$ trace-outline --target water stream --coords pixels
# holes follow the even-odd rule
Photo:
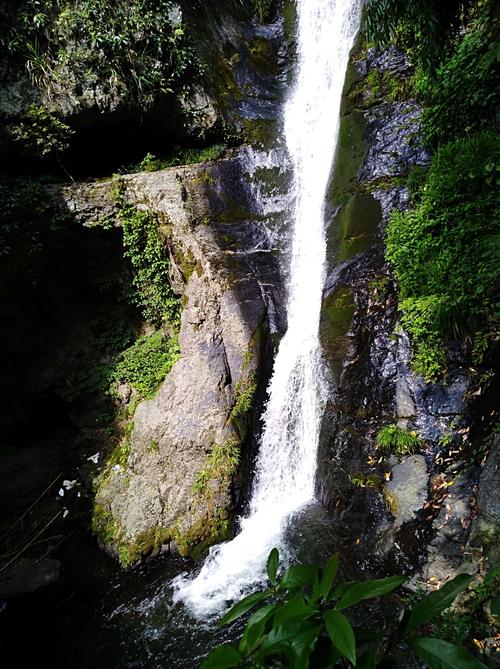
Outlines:
[[[285,536],[290,519],[313,500],[319,431],[327,387],[319,339],[319,324],[324,281],[326,248],[324,202],[338,135],[340,102],[349,53],[359,26],[362,0],[297,0],[298,23],[296,79],[284,110],[285,139],[293,171],[293,209],[291,213],[293,232],[290,263],[287,311],[287,330],[280,344],[268,393],[268,400],[263,419],[263,429],[249,512],[241,521],[239,533],[233,540],[213,548],[199,573],[194,579],[184,575],[174,581],[174,601],[182,601],[195,616],[202,617],[217,612],[263,578],[266,557],[273,546],[279,546],[286,556],[287,550]]]

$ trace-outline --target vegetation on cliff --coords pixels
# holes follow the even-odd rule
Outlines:
[[[387,236],[387,256],[399,284],[403,325],[410,333],[414,347],[414,369],[428,380],[435,380],[446,372],[448,364],[446,343],[461,342],[474,366],[480,363],[498,329],[498,286],[500,278],[500,230],[498,217],[499,199],[497,195],[499,146],[497,130],[498,108],[498,88],[496,74],[496,42],[499,24],[490,1],[442,3],[434,2],[408,2],[396,3],[391,0],[372,0],[368,5],[368,25],[370,34],[383,44],[392,39],[406,47],[417,66],[416,89],[423,105],[422,124],[423,140],[434,153],[428,172],[419,170],[409,182],[415,208],[404,214],[394,211],[389,222]]]
[[[99,87],[111,97],[122,97],[148,107],[158,95],[167,94],[185,85],[186,80],[199,72],[201,66],[187,38],[174,3],[169,0],[131,0],[127,2],[110,3],[106,0],[67,0],[63,2],[51,0],[25,0],[21,2],[7,2],[2,6],[0,18],[5,27],[0,40],[0,47],[3,58],[7,59],[7,68],[23,62],[35,84],[39,85],[48,100],[60,94],[62,86],[66,95],[78,94],[78,89],[88,88],[90,82],[94,88]]]

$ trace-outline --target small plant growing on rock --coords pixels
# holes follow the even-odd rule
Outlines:
[[[394,454],[400,456],[411,454],[420,449],[423,444],[422,440],[415,431],[409,431],[404,430],[397,425],[394,424],[385,426],[378,431],[376,438],[376,449],[385,454]]]
[[[38,156],[45,157],[55,154],[57,156],[68,148],[74,131],[56,116],[48,111],[42,106],[33,105],[29,109],[20,125],[15,130],[17,138],[23,145],[28,150]]]

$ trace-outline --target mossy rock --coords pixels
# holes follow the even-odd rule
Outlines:
[[[347,356],[347,348],[349,344],[348,333],[352,326],[355,309],[355,305],[352,288],[343,285],[331,293],[323,302],[320,326],[320,339],[336,381],[339,382],[344,362]]]

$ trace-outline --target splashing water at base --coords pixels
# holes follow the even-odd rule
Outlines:
[[[236,599],[251,586],[263,579],[266,557],[273,546],[281,546],[287,524],[293,515],[313,499],[319,432],[326,390],[319,339],[319,326],[324,277],[326,247],[324,217],[324,201],[337,140],[342,89],[350,50],[358,29],[362,0],[297,0],[298,22],[298,57],[296,83],[285,107],[285,137],[293,167],[295,196],[289,294],[287,309],[288,329],[280,345],[268,391],[269,399],[263,418],[264,424],[249,515],[242,520],[239,534],[231,541],[213,548],[195,580],[182,576],[174,581],[174,600],[184,602],[195,616],[201,617],[221,610],[229,600]]]

